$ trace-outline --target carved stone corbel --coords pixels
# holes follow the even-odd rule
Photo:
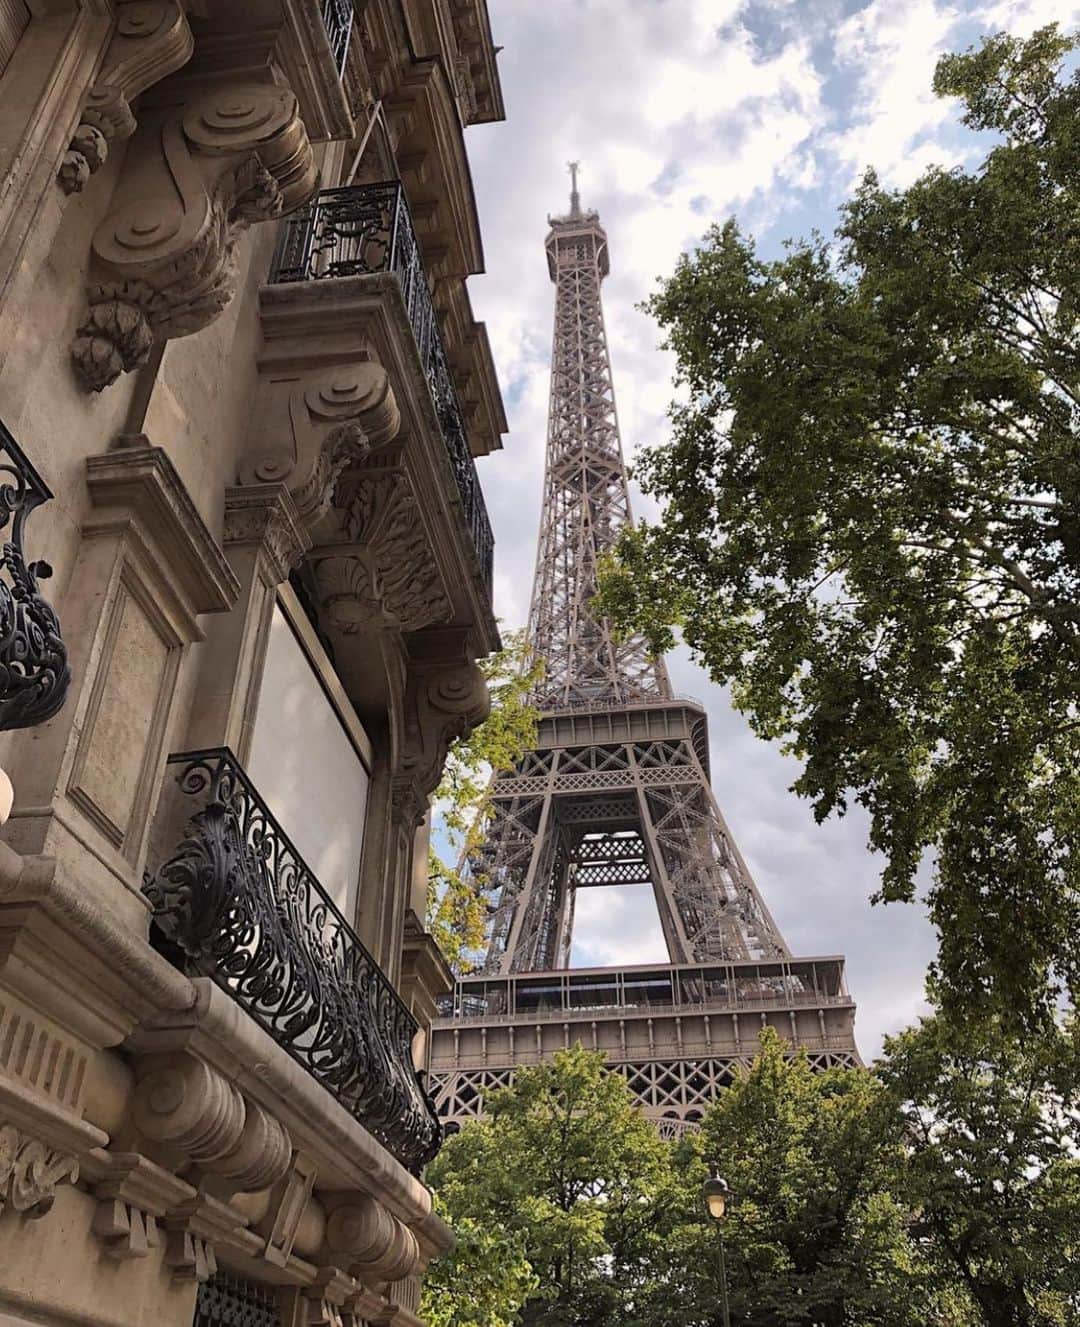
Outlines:
[[[54,1204],[56,1187],[63,1181],[74,1182],[78,1179],[79,1165],[77,1158],[71,1154],[55,1150],[9,1125],[0,1125],[0,1214],[9,1202],[13,1210],[30,1219],[44,1217]]]
[[[173,1269],[172,1278],[174,1282],[194,1280],[203,1284],[216,1274],[218,1268],[216,1256],[213,1246],[207,1239],[186,1229],[173,1229],[168,1231],[163,1263]]]
[[[170,1210],[188,1205],[197,1197],[196,1191],[182,1179],[139,1154],[109,1150],[107,1154],[107,1172],[92,1190],[98,1201],[91,1228],[103,1243],[106,1256],[116,1261],[143,1258],[163,1243],[160,1221]]]
[[[222,1177],[235,1191],[248,1192],[269,1188],[287,1173],[293,1152],[286,1128],[256,1103],[245,1099],[241,1093],[215,1070],[202,1061],[186,1054],[160,1060],[154,1056],[137,1083],[131,1109],[133,1123],[143,1137],[186,1155],[209,1174]]]
[[[358,1287],[355,1281],[337,1267],[322,1267],[318,1271],[312,1284],[306,1287],[301,1297],[302,1308],[298,1321],[308,1327],[346,1327],[350,1316],[347,1307],[356,1296]]]
[[[237,278],[233,255],[236,242],[250,223],[277,217],[301,204],[317,186],[317,170],[295,96],[287,87],[224,81],[181,107],[148,114],[131,142],[113,209],[95,230],[88,316],[78,330],[72,349],[75,371],[84,388],[97,392],[144,361],[153,342],[196,332],[214,320],[232,298]]]
[[[161,1240],[155,1216],[142,1210],[133,1204],[117,1197],[99,1200],[91,1228],[105,1243],[107,1256],[118,1261],[146,1257],[152,1248],[160,1247]]]
[[[310,530],[328,512],[336,483],[343,470],[395,437],[400,427],[400,412],[385,370],[378,364],[362,362],[298,378],[280,379],[263,384],[261,408],[253,432],[258,448],[241,467],[242,484],[285,483],[302,521]]]
[[[58,182],[65,193],[79,192],[107,158],[110,144],[130,137],[137,127],[131,104],[139,94],[185,64],[194,52],[192,32],[179,0],[120,0],[115,29],[100,72],[90,91],[79,122],[58,173]]]
[[[419,826],[427,807],[427,799],[438,784],[450,744],[456,739],[467,735],[490,712],[490,698],[483,672],[474,661],[463,658],[454,663],[412,664],[409,669],[403,716],[403,733],[394,785],[395,804],[403,820]]]
[[[325,1242],[325,1250],[330,1260],[346,1267],[362,1278],[388,1282],[397,1281],[417,1272],[420,1261],[419,1245],[413,1232],[370,1195],[351,1195],[328,1214]]]
[[[342,510],[342,545],[316,550],[314,575],[322,606],[329,625],[345,634],[366,630],[414,631],[450,619],[453,610],[417,502],[405,473],[394,467],[350,472],[338,482],[334,504]]]

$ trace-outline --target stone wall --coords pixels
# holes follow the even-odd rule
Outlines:
[[[61,0],[34,10],[0,78],[0,440],[13,476],[21,453],[53,495],[4,534],[18,545],[1,570],[0,626],[43,624],[71,673],[43,678],[39,721],[0,720],[0,762],[15,790],[0,844],[0,1321],[189,1325],[201,1305],[254,1291],[266,1325],[415,1323],[422,1270],[451,1242],[419,1174],[438,1134],[415,1069],[447,971],[418,917],[427,804],[451,742],[487,712],[477,659],[498,644],[487,582],[431,377],[430,356],[393,270],[272,285],[271,266],[285,217],[301,217],[319,188],[369,178],[388,155],[417,219],[420,270],[436,304],[472,453],[491,451],[505,426],[482,327],[472,321],[463,281],[480,261],[462,133],[465,122],[502,115],[484,5],[459,6],[445,35],[416,28],[398,0],[378,0],[356,19],[344,71],[316,6],[259,0],[209,7],[173,0]],[[339,917],[322,902],[322,889],[244,779],[269,625],[280,598],[370,765],[371,785],[355,912]],[[178,754],[198,749],[221,778],[201,785]],[[384,99],[381,140],[369,135],[369,108]],[[0,666],[0,715],[14,683]]]

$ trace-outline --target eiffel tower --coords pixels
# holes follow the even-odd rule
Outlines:
[[[599,288],[610,267],[607,238],[595,211],[582,211],[574,162],[569,213],[552,219],[544,248],[556,293],[544,499],[529,622],[530,643],[547,668],[534,700],[541,713],[537,742],[513,770],[495,776],[487,840],[464,867],[487,886],[494,900],[489,947],[480,972],[459,979],[431,1033],[431,1085],[441,1114],[451,1124],[482,1114],[484,1091],[509,1083],[517,1066],[536,1063],[575,1043],[606,1052],[609,1068],[625,1076],[638,1103],[669,1137],[693,1126],[717,1091],[753,1059],[762,1027],[771,1026],[819,1067],[859,1064],[842,957],[793,958],[723,819],[710,786],[707,717],[699,702],[673,694],[664,661],[651,657],[641,638],[618,639],[593,609],[598,560],[632,519]],[[569,967],[576,895],[580,889],[637,884],[651,885],[669,958],[668,964],[596,968]]]

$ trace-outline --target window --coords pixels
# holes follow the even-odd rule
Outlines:
[[[370,777],[370,746],[292,592],[283,587],[273,613],[247,771],[253,783],[288,836],[351,925],[354,917]]]

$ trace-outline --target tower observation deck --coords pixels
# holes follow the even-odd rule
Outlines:
[[[673,695],[664,661],[651,657],[641,638],[618,639],[593,609],[598,562],[632,518],[599,288],[609,269],[608,239],[595,211],[581,210],[575,165],[569,213],[550,219],[545,251],[556,294],[544,494],[529,623],[530,643],[546,669],[534,699],[542,714],[536,744],[513,770],[495,776],[487,838],[464,867],[483,879],[494,900],[489,947],[480,973],[460,978],[432,1032],[431,1083],[440,1112],[449,1123],[481,1115],[484,1091],[509,1083],[518,1065],[533,1064],[576,1042],[606,1052],[610,1068],[626,1077],[639,1104],[670,1134],[691,1125],[740,1064],[752,1061],[762,1027],[770,1026],[819,1066],[859,1064],[853,1031],[855,1007],[846,989],[842,957],[793,958],[727,827],[710,788],[707,718],[699,702]],[[576,891],[625,884],[651,885],[668,954],[668,964],[598,969],[569,968]]]

